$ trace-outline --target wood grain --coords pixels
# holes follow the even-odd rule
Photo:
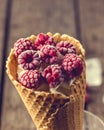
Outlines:
[[[1,113],[2,106],[1,108],[2,101],[2,97],[3,85],[3,81],[2,83],[4,73],[3,72],[3,68],[4,70],[3,66],[4,60],[3,62],[4,58],[3,60],[4,51],[3,53],[4,47],[4,42],[5,30],[4,32],[5,28],[4,30],[5,25],[6,11],[6,6],[7,0],[1,0],[0,3],[3,3],[1,4],[0,5],[0,125],[1,123],[1,117],[2,111]]]
[[[75,32],[74,17],[73,5],[72,0],[65,0],[60,2],[60,0],[55,0],[51,1],[47,0],[44,0],[44,2],[40,0],[31,0],[27,1],[23,0],[13,0],[12,9],[11,26],[10,30],[10,34],[8,47],[8,55],[10,51],[10,50],[13,46],[14,42],[19,38],[24,37],[26,37],[32,34],[36,34],[42,32],[47,32],[49,31],[54,33],[57,32],[63,33],[67,33],[70,35],[71,35],[75,36]],[[35,127],[29,115],[14,87],[13,86],[7,76],[6,77],[5,83],[4,85],[4,89],[3,108],[2,121],[2,125],[1,130],[12,130],[10,129],[17,130],[35,130]]]
[[[83,42],[86,50],[86,54],[87,58],[96,57],[100,59],[101,61],[103,71],[102,74],[103,78],[103,82],[101,86],[97,89],[92,90],[89,92],[92,100],[88,106],[88,110],[92,112],[97,115],[104,121],[104,66],[104,32],[104,0],[98,0],[100,1],[94,0],[79,0],[80,10],[81,26],[82,38],[82,44]]]
[[[4,29],[5,23],[6,9],[6,4],[7,0],[1,0],[0,3],[3,3],[1,4],[0,5],[0,60],[2,61],[3,57],[2,58],[3,54],[3,50],[4,36]],[[1,70],[2,66],[2,62],[1,62],[0,63],[0,80],[1,78],[2,68]]]

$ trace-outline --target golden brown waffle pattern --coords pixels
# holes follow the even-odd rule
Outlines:
[[[20,84],[17,80],[17,61],[14,54],[14,50],[12,49],[7,61],[6,68],[7,66],[7,73],[10,79],[14,85],[23,101],[26,107],[36,126],[38,130],[82,130],[83,118],[84,102],[86,86],[85,69],[85,52],[81,45],[79,41],[65,34],[61,35],[58,33],[54,34],[54,35],[51,33],[47,33],[48,35],[53,36],[57,44],[57,42],[66,40],[72,43],[76,47],[78,55],[80,55],[83,61],[84,67],[84,69],[81,75],[71,84],[70,89],[70,95],[68,96],[64,96],[60,94],[55,94],[48,92],[41,91],[36,91],[29,89],[26,88]],[[36,38],[36,37],[34,34],[27,38],[29,39],[33,42]]]

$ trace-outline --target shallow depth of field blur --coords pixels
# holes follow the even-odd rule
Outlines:
[[[5,62],[9,53],[11,48],[12,48],[15,41],[20,38],[29,36],[32,34],[37,34],[41,32],[45,33],[50,32],[54,33],[58,32],[62,34],[65,33],[74,37],[78,39],[83,45],[86,51],[86,76],[87,80],[86,85],[86,91],[87,89],[86,98],[85,109],[91,112],[99,117],[104,121],[104,0],[64,0],[28,0],[1,0],[0,3],[0,130],[35,130],[35,127],[30,116],[29,116],[27,111],[19,96],[6,74],[5,69]]]

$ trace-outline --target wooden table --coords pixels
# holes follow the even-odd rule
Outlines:
[[[91,101],[87,106],[87,110],[97,115],[104,121],[104,9],[103,4],[104,6],[104,0],[62,0],[64,1],[58,0],[43,0],[45,1],[39,0],[0,0],[0,62],[0,118],[0,130],[35,130],[35,127],[33,123],[18,94],[15,89],[12,85],[5,72],[5,62],[11,48],[16,40],[21,37],[26,37],[32,34],[36,34],[42,32],[46,32],[50,31],[54,33],[56,32],[65,33],[75,37],[81,41],[86,50],[86,58],[94,57],[98,57],[101,61],[103,69],[103,83],[98,89],[90,91]]]

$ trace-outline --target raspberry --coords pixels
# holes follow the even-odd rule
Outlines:
[[[39,87],[41,76],[40,72],[39,72],[36,70],[26,70],[21,76],[20,74],[19,81],[19,82],[24,86],[31,89],[34,88],[35,89]]]
[[[41,56],[44,62],[44,59],[46,63],[54,63],[58,61],[58,53],[55,47],[51,45],[45,45],[41,48],[40,52],[41,50]]]
[[[34,69],[40,65],[41,60],[40,59],[40,55],[38,54],[39,53],[34,50],[27,50],[23,52],[18,56],[18,62],[25,70],[29,70]]]
[[[14,52],[16,57],[18,57],[21,53],[22,52],[26,50],[34,50],[35,48],[34,43],[33,45],[31,41],[27,39],[22,38],[18,40],[17,41],[14,45]]]
[[[67,41],[62,41],[58,43],[57,44],[56,46],[58,50],[62,55],[64,55],[68,53],[75,53],[76,55],[76,50],[74,46],[72,46],[74,45]]]
[[[90,94],[89,96],[88,91],[85,96],[85,103],[88,103],[90,100]]]
[[[82,72],[83,68],[83,64],[81,58],[77,55],[73,53],[74,54],[70,53],[68,54],[66,54],[64,59],[62,63],[62,66],[65,71],[69,76],[69,78],[73,78],[80,75]]]
[[[53,88],[58,86],[60,83],[64,81],[64,77],[62,73],[62,69],[61,66],[60,66],[57,64],[52,64],[54,65],[49,65],[48,67],[44,69],[43,74],[43,78],[44,76],[49,84],[49,86]]]
[[[41,33],[39,34],[38,35],[35,41],[35,46],[38,50],[44,45],[55,45],[54,39],[46,34]]]

